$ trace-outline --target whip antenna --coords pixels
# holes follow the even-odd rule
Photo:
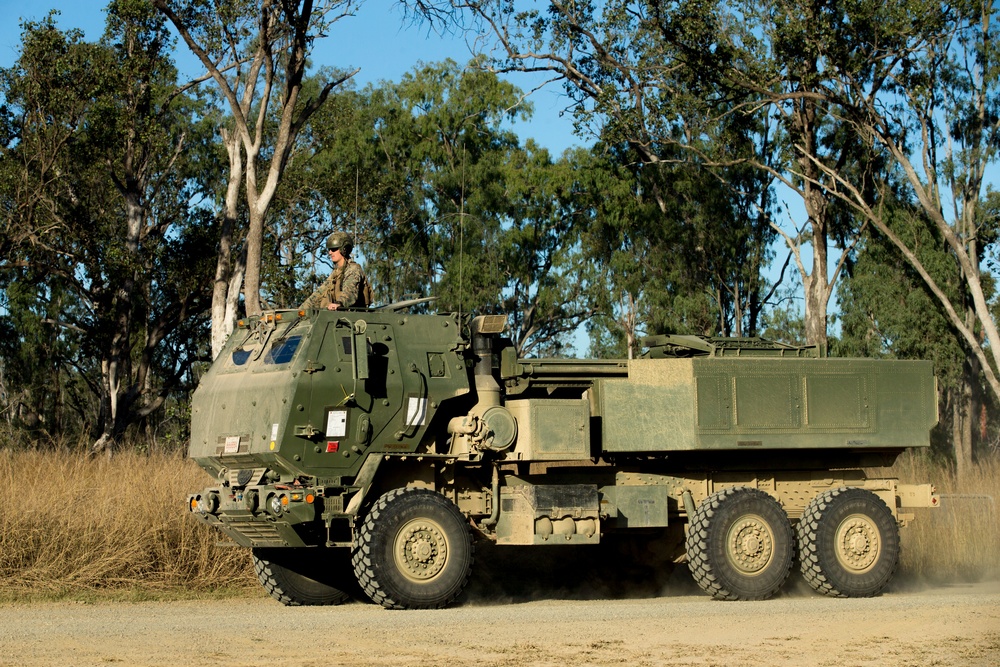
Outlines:
[[[464,284],[463,280],[464,258],[464,203],[465,177],[466,155],[465,147],[463,142],[462,176],[461,183],[460,208],[460,214],[459,218],[460,224],[459,253],[459,318],[461,321],[462,309],[462,304],[464,300]]]

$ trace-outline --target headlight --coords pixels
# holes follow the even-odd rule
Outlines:
[[[270,498],[269,506],[270,506],[271,513],[277,516],[281,515],[284,507],[283,496],[275,495]]]

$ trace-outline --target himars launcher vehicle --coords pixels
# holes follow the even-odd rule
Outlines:
[[[865,477],[862,467],[887,466],[907,447],[926,447],[938,414],[935,383],[930,362],[825,358],[815,347],[791,347],[756,339],[661,336],[644,340],[647,352],[635,360],[518,359],[503,333],[505,317],[411,314],[404,303],[366,311],[275,311],[241,322],[194,394],[190,454],[216,481],[188,499],[191,513],[224,532],[234,544],[252,548],[257,575],[270,594],[287,605],[337,604],[355,581],[372,600],[388,608],[437,608],[455,601],[470,578],[476,537],[504,545],[594,545],[614,533],[673,537],[698,586],[717,599],[749,600],[769,598],[781,588],[797,558],[806,581],[823,594],[845,597],[878,595],[888,584],[898,564],[900,527],[913,517],[908,508],[938,505],[933,487]]]

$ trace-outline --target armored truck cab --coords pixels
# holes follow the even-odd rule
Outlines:
[[[886,587],[898,563],[898,527],[912,518],[907,508],[936,506],[938,499],[930,485],[903,485],[892,479],[868,479],[862,468],[889,464],[906,448],[928,446],[938,402],[930,363],[824,358],[816,348],[788,347],[762,340],[664,336],[647,339],[644,357],[631,360],[519,359],[503,334],[505,316],[462,317],[457,314],[413,315],[404,304],[366,311],[274,311],[241,322],[193,396],[190,455],[215,479],[213,485],[188,498],[191,513],[227,534],[233,544],[251,548],[259,579],[284,604],[331,604],[343,601],[355,580],[372,600],[392,609],[447,606],[461,594],[471,572],[476,537],[504,545],[596,544],[611,533],[661,533],[673,540],[701,588],[718,599],[763,599],[779,591],[797,557],[806,580],[821,593],[837,596],[874,596]]]

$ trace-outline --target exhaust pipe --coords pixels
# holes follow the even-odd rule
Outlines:
[[[474,379],[478,400],[466,416],[453,418],[449,423],[448,431],[453,434],[451,453],[457,455],[470,453],[472,449],[501,451],[513,444],[516,436],[516,422],[508,410],[500,404],[501,388],[492,374],[492,336],[502,332],[506,325],[506,315],[487,315],[474,318],[471,323],[472,347],[476,360],[474,368]]]

